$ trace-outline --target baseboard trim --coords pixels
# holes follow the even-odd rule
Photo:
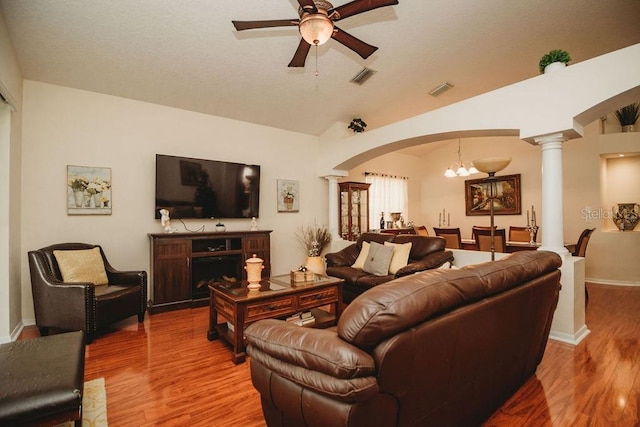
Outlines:
[[[16,326],[12,332],[7,336],[0,336],[0,343],[6,343],[16,341],[24,328],[24,324],[21,320]]]
[[[587,335],[591,332],[584,324],[576,333],[572,334],[561,333],[561,332],[550,331],[549,338],[558,341],[566,343],[573,345],[578,345],[581,341],[585,339]]]
[[[589,283],[605,285],[622,286],[640,286],[639,282],[616,281],[605,279],[589,278],[585,278],[585,282]]]

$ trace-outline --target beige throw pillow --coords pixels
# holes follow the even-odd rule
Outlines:
[[[393,246],[393,253],[391,261],[389,267],[389,274],[396,274],[398,270],[407,265],[410,253],[412,247],[412,243],[410,242],[402,244],[388,242],[384,242],[385,246]]]
[[[370,244],[367,242],[362,242],[362,247],[359,255],[356,260],[352,266],[354,268],[363,269],[365,261],[366,261],[370,248]]]
[[[53,253],[57,261],[64,282],[87,282],[92,283],[97,286],[108,284],[108,280],[99,248],[96,247],[88,250],[55,250]]]

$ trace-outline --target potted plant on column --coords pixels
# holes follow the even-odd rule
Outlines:
[[[633,103],[622,108],[618,110],[614,113],[617,119],[622,127],[622,132],[634,132],[634,126],[638,119],[640,115],[640,103]]]
[[[548,53],[542,56],[539,62],[539,70],[541,74],[546,74],[547,72],[551,72],[561,68],[564,68],[571,59],[571,58],[568,52],[560,49],[555,49],[557,50],[552,50]]]

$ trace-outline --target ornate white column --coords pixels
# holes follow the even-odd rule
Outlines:
[[[561,289],[557,308],[555,312],[551,327],[550,338],[575,345],[584,339],[590,332],[585,323],[585,258],[572,257],[564,246],[563,205],[563,177],[562,154],[563,144],[566,139],[562,133],[557,133],[535,138],[535,142],[541,147],[542,161],[542,222],[541,226],[542,242],[540,249],[556,252],[562,257],[563,263],[560,268],[561,274]]]
[[[341,177],[334,175],[328,175],[323,177],[328,180],[329,184],[328,195],[328,207],[329,211],[328,214],[329,230],[333,240],[337,240],[341,239],[340,234],[338,227],[339,220],[338,201],[339,197],[338,192],[338,179]]]
[[[535,138],[535,142],[541,147],[542,155],[542,210],[542,221],[541,225],[542,243],[540,249],[556,252],[564,258],[568,255],[568,251],[564,246],[563,219],[563,178],[562,156],[563,142],[567,140],[562,133],[558,133]]]

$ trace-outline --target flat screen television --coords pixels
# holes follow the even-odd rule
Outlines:
[[[237,163],[156,154],[155,219],[160,218],[159,209],[168,209],[170,218],[245,218],[258,217],[259,210],[260,166]]]

